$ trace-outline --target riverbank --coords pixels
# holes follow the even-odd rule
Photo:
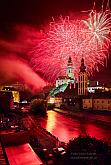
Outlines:
[[[77,111],[67,110],[56,108],[53,109],[53,110],[60,113],[65,115],[69,117],[82,119],[85,120],[93,122],[96,122],[98,124],[106,125],[110,126],[111,124],[111,115],[109,115],[105,113],[105,115],[102,113],[93,112],[93,113],[90,111]]]

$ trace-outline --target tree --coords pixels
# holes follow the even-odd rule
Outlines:
[[[108,144],[108,143],[101,141],[103,140],[98,140],[95,138],[89,136],[83,137],[84,136],[80,136],[78,137],[73,139],[69,141],[69,142],[67,146],[66,153],[57,164],[57,165],[61,164],[68,165],[68,164],[73,165],[75,164],[80,165],[110,165],[111,163],[111,148]]]
[[[31,101],[30,106],[30,111],[35,114],[41,115],[45,115],[46,113],[46,102],[42,99],[35,99]]]

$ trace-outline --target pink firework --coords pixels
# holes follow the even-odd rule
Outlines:
[[[60,16],[58,20],[52,20],[46,28],[42,31],[37,43],[33,50],[33,51],[30,52],[33,57],[31,61],[35,70],[38,72],[41,72],[44,76],[46,78],[50,81],[55,81],[56,78],[60,75],[65,75],[67,64],[67,62],[70,55],[73,61],[74,75],[77,76],[79,71],[80,63],[82,56],[85,60],[85,63],[87,67],[88,73],[92,73],[93,69],[99,70],[98,69],[98,63],[103,65],[103,62],[107,55],[110,41],[110,34],[111,24],[110,11],[101,11],[97,13],[96,11],[91,11],[87,19],[85,20],[70,19],[69,17],[64,17],[66,18],[61,17]]]

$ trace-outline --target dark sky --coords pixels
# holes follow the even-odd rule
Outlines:
[[[9,36],[11,30],[11,28],[14,24],[19,23],[34,25],[37,24],[39,25],[43,23],[48,19],[53,16],[63,14],[61,15],[66,15],[72,12],[77,12],[82,10],[86,10],[84,11],[91,9],[93,5],[93,0],[0,0],[0,30],[6,34],[9,32],[9,34],[6,36]],[[96,0],[97,1],[96,5],[99,9],[101,0]]]
[[[86,11],[92,8],[93,4],[93,0],[0,0],[0,38],[11,41],[9,40],[13,40],[16,38],[16,34],[13,29],[13,27],[17,24],[24,24],[34,26],[39,26],[43,24],[49,19],[53,16],[57,16],[61,14],[63,15],[67,15],[71,13],[78,12],[82,11],[80,10],[84,10]],[[96,79],[98,76],[98,78],[107,80],[111,80],[110,76],[111,64],[111,59],[110,57],[108,61],[108,65],[106,68],[102,68],[102,71],[95,75]],[[96,8],[99,9],[100,9],[102,0],[96,0]]]

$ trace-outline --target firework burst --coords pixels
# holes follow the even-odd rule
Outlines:
[[[31,61],[32,64],[35,70],[42,73],[46,79],[47,78],[50,81],[55,81],[58,76],[63,75],[65,74],[67,65],[67,61],[70,55],[73,61],[74,73],[76,77],[79,71],[80,63],[82,56],[85,60],[86,65],[89,73],[92,73],[93,69],[99,70],[98,69],[98,63],[103,65],[104,63],[104,59],[105,59],[107,55],[110,42],[111,19],[111,14],[109,10],[108,10],[97,12],[95,10],[91,10],[89,14],[87,19],[85,20],[76,19],[71,19],[68,17],[64,17],[66,18],[61,17],[60,16],[58,20],[52,19],[52,20],[47,27],[42,30],[39,39],[34,48],[30,53],[33,57]]]
[[[89,15],[89,17],[86,21],[85,19],[84,22],[86,25],[88,27],[91,38],[91,42],[96,42],[97,47],[99,45],[101,48],[102,49],[104,48],[102,47],[107,48],[109,47],[110,39],[111,22],[111,15],[110,10],[103,11],[102,9],[100,12],[97,13],[94,9],[94,11],[91,11]]]

